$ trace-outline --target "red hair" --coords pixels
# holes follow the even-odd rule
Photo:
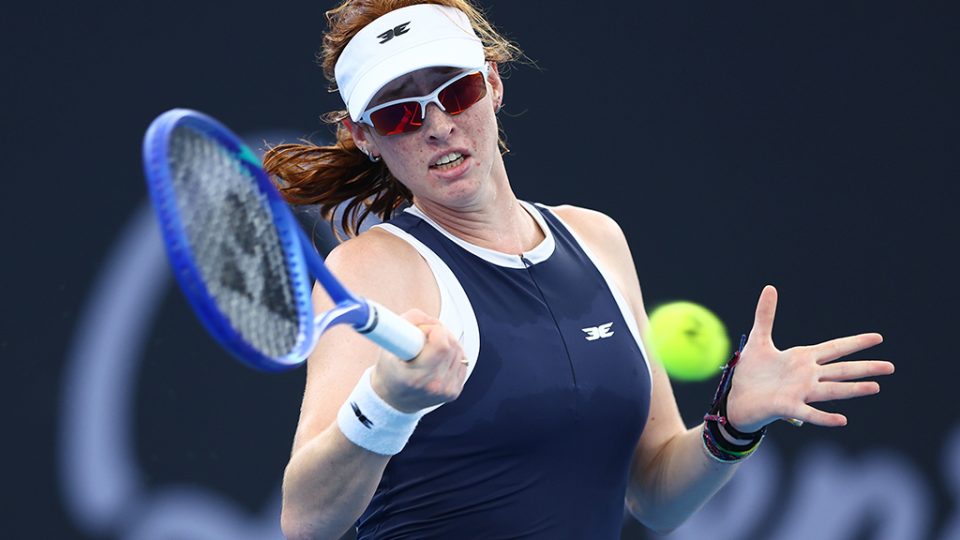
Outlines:
[[[383,162],[373,163],[360,151],[342,121],[349,116],[344,109],[324,114],[324,122],[337,124],[335,144],[328,146],[309,144],[281,144],[268,150],[264,158],[264,168],[280,180],[281,193],[288,203],[302,205],[319,205],[321,213],[330,223],[335,233],[339,234],[334,226],[334,210],[346,201],[340,225],[349,237],[357,234],[360,225],[371,213],[383,220],[389,219],[398,208],[413,198],[411,192],[395,178]],[[484,17],[483,13],[468,0],[344,0],[340,5],[326,13],[328,27],[318,59],[331,86],[331,91],[336,91],[334,68],[339,57],[349,41],[364,27],[381,16],[396,9],[417,4],[428,3],[454,7],[465,13],[483,43],[487,60],[501,65],[523,57],[518,47],[500,35]],[[506,150],[505,142],[500,138],[501,149]]]

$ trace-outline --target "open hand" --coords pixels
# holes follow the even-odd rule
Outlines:
[[[880,388],[876,381],[857,381],[863,378],[892,374],[895,366],[887,361],[869,360],[834,362],[840,358],[879,344],[883,339],[879,333],[869,333],[835,339],[815,345],[794,347],[783,351],[777,350],[771,338],[777,302],[777,290],[768,284],[762,292],[757,307],[754,325],[735,370],[727,403],[727,417],[735,429],[744,432],[753,432],[776,420],[792,418],[816,425],[834,427],[847,425],[847,418],[841,414],[825,412],[808,405],[815,402],[854,398],[878,393]]]

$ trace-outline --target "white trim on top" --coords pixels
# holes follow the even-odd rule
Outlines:
[[[544,235],[544,239],[531,250],[518,255],[505,253],[475,245],[452,234],[426,215],[423,211],[414,205],[407,207],[404,211],[415,215],[436,229],[450,240],[469,252],[486,261],[502,267],[521,269],[526,267],[523,261],[524,257],[530,264],[537,264],[546,260],[551,256],[555,249],[555,240],[542,215],[533,205],[524,201],[519,201],[522,207],[534,218]]]
[[[480,352],[480,340],[478,324],[473,308],[460,282],[447,265],[428,247],[407,232],[389,223],[382,223],[372,226],[389,232],[410,244],[428,264],[435,278],[440,294],[441,303],[439,319],[448,330],[458,337],[469,362],[466,376],[468,380],[475,367]]]

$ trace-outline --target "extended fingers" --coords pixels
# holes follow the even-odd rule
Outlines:
[[[883,341],[882,335],[875,333],[866,333],[857,335],[834,339],[820,344],[809,347],[811,351],[817,358],[817,362],[823,364],[853,353],[875,346]]]
[[[847,419],[844,415],[836,413],[827,413],[805,404],[789,417],[811,424],[827,427],[841,427],[847,425]]]
[[[819,383],[807,397],[807,402],[815,402],[850,399],[875,394],[880,391],[879,384],[873,381],[861,381],[859,382],[827,382]]]
[[[848,361],[829,364],[821,367],[819,381],[845,381],[869,377],[888,375],[893,373],[895,368],[892,363],[885,361]]]

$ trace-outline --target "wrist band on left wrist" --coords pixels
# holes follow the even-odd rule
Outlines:
[[[751,433],[743,433],[732,426],[727,416],[727,399],[731,388],[733,372],[740,358],[746,339],[745,334],[741,339],[739,348],[724,368],[713,402],[709,411],[704,417],[702,436],[703,445],[709,456],[718,461],[729,463],[739,461],[746,458],[756,450],[765,435],[765,427]]]

